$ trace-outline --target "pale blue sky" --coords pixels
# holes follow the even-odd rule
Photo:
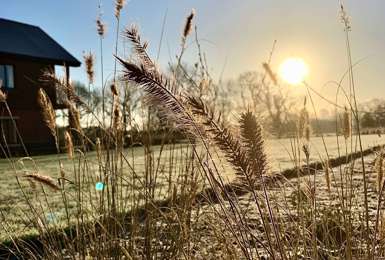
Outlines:
[[[155,58],[158,45],[163,17],[168,11],[164,42],[159,63],[164,66],[179,50],[179,40],[185,17],[193,7],[197,10],[196,20],[203,49],[207,52],[209,65],[214,75],[219,75],[225,63],[224,77],[235,77],[243,71],[259,69],[262,62],[266,60],[273,42],[277,40],[276,50],[273,59],[273,68],[277,68],[280,62],[287,56],[300,56],[310,65],[309,83],[331,97],[335,90],[321,90],[321,85],[329,80],[337,80],[346,69],[344,34],[339,17],[338,0],[182,0],[130,0],[122,12],[122,25],[136,24],[140,25],[142,37],[150,41],[150,53]],[[0,9],[0,17],[37,25],[43,29],[75,56],[82,61],[82,52],[90,50],[94,52],[99,62],[99,44],[95,26],[98,0],[13,0],[4,2]],[[362,100],[383,96],[385,85],[384,75],[385,45],[385,0],[352,0],[344,2],[351,19],[352,29],[351,36],[354,61],[365,58],[356,69],[357,91]],[[105,70],[108,75],[113,69],[113,47],[115,36],[114,1],[104,1],[102,6],[104,19],[108,27],[108,32],[104,44]],[[72,70],[72,79],[85,81],[84,67]],[[190,49],[185,57],[191,64],[197,60],[196,49]],[[97,69],[96,76],[100,85],[100,74]]]

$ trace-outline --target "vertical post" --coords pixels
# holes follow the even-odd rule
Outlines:
[[[70,79],[69,80],[70,76],[70,70],[69,66],[65,63],[64,65],[65,67],[65,72],[66,76],[65,74],[66,80],[66,85],[67,89],[69,87],[69,83]]]

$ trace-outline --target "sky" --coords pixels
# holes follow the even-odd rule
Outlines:
[[[224,78],[235,78],[242,72],[262,69],[261,64],[267,60],[274,41],[277,41],[271,65],[273,69],[278,69],[280,63],[287,57],[294,56],[302,58],[308,64],[310,72],[306,82],[329,98],[333,99],[337,88],[333,85],[325,85],[328,81],[339,80],[347,69],[345,41],[343,28],[339,14],[339,2],[334,0],[191,0],[130,0],[122,10],[121,29],[134,23],[139,26],[142,37],[150,42],[149,51],[151,56],[156,58],[159,45],[163,20],[166,16],[165,30],[158,62],[164,69],[180,50],[180,38],[185,18],[193,7],[196,11],[196,16],[194,21],[198,28],[198,35],[207,58],[211,73],[218,78],[223,72]],[[43,29],[66,49],[82,62],[83,51],[92,51],[96,56],[97,63],[96,74],[96,84],[100,86],[100,47],[95,23],[98,13],[98,0],[12,0],[2,4],[0,11],[0,17],[36,25]],[[361,101],[365,101],[381,97],[385,86],[384,74],[385,46],[385,0],[346,0],[343,5],[351,18],[351,42],[353,62],[360,61],[355,68],[356,92]],[[113,54],[116,31],[116,21],[114,15],[114,0],[102,0],[102,18],[107,24],[107,35],[103,42],[105,75],[111,76],[114,62]],[[71,79],[86,82],[84,67],[71,69]],[[196,48],[188,48],[184,58],[185,62],[195,63],[198,58]],[[129,48],[123,48],[124,40],[121,36],[119,42],[120,48],[119,55],[129,57]]]

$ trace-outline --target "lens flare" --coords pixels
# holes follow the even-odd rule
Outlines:
[[[279,73],[280,77],[288,83],[292,85],[297,85],[303,82],[308,74],[309,72],[307,64],[301,59],[299,58],[289,58],[282,62],[282,63],[279,68]]]
[[[104,183],[100,182],[97,182],[95,186],[95,189],[98,191],[102,191],[104,188]]]

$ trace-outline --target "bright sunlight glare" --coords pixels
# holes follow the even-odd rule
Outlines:
[[[307,64],[301,59],[299,58],[288,58],[282,62],[279,68],[279,74],[283,80],[287,82],[292,85],[297,85],[304,81],[309,72]]]

